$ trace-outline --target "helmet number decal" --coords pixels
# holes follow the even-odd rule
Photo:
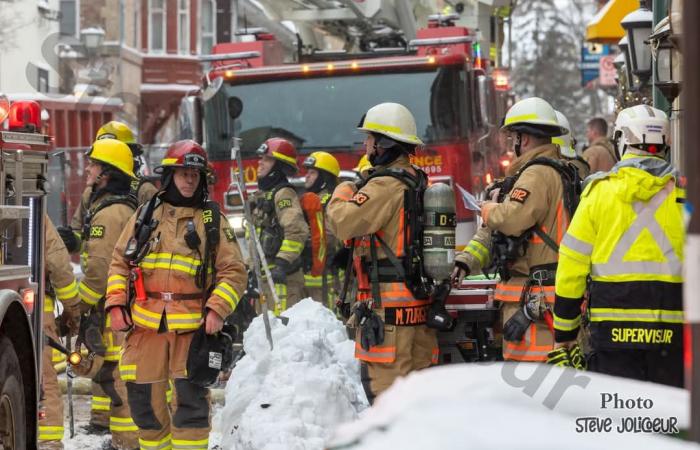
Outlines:
[[[198,154],[191,153],[184,156],[184,166],[186,167],[199,168],[203,169],[206,167],[205,158]]]

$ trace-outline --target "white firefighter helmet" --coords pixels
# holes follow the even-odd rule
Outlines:
[[[559,111],[555,110],[557,121],[560,126],[569,130],[567,133],[552,138],[552,143],[559,145],[561,153],[564,157],[572,159],[576,157],[576,152],[573,146],[573,140],[572,136],[571,129],[568,119]]]
[[[637,105],[620,111],[616,119],[613,137],[618,155],[622,156],[629,147],[633,147],[651,154],[657,154],[666,151],[670,143],[669,121],[666,114],[662,111],[647,105]]]
[[[376,105],[369,109],[362,118],[358,126],[361,131],[377,133],[383,135],[400,142],[416,145],[423,145],[422,141],[417,135],[417,127],[414,117],[406,107],[400,104],[387,102]]]
[[[547,101],[537,97],[531,97],[517,102],[510,108],[506,114],[501,130],[510,130],[527,134],[544,137],[552,137],[559,136],[568,132],[568,129],[563,127],[558,123],[555,111]]]

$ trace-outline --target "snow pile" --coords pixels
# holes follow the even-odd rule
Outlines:
[[[624,425],[628,427],[638,418],[648,424],[655,419],[664,427],[673,422],[678,430],[689,429],[689,393],[682,389],[598,374],[535,364],[492,363],[444,366],[417,372],[396,381],[392,387],[377,399],[373,407],[366,410],[358,421],[340,426],[325,448],[375,450],[393,448],[404,450],[421,449],[562,449],[571,450],[610,449],[700,449],[697,445],[670,437],[618,427]]]
[[[283,314],[290,319],[287,326],[270,314],[274,349],[270,352],[261,315],[255,319],[244,336],[244,347],[246,354],[237,364],[226,387],[226,404],[215,418],[215,428],[222,431],[220,448],[225,449],[285,450],[322,449],[324,443],[338,424],[356,419],[359,412],[368,406],[360,381],[359,365],[354,356],[354,343],[348,339],[345,328],[326,307],[310,299],[304,299]]]

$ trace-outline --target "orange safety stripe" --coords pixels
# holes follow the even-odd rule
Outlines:
[[[390,363],[394,362],[396,357],[396,346],[373,346],[367,351],[363,349],[359,343],[355,342],[355,354],[356,358],[367,362]]]
[[[501,301],[519,301],[524,286],[522,285],[503,284],[499,283],[496,287],[494,294],[494,299]],[[537,291],[541,290],[545,293],[545,302],[553,302],[555,298],[555,286],[532,286],[531,291]]]
[[[395,256],[399,257],[403,256],[404,252],[404,245],[405,247],[404,238],[405,233],[404,226],[405,228],[404,217],[404,207],[401,207],[399,211],[399,224],[397,236],[397,242],[395,250]]]
[[[548,353],[554,348],[551,344],[545,345],[538,345],[537,338],[537,327],[533,324],[528,329],[522,341],[515,343],[504,340],[503,355],[504,359],[523,361],[546,361]]]
[[[435,347],[432,351],[431,364],[437,364],[439,361],[439,348]]]

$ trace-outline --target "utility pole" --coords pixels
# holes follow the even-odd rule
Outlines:
[[[652,83],[652,89],[653,103],[654,107],[663,110],[671,118],[671,106],[672,106],[661,92],[656,86],[656,75],[654,72],[651,77]],[[653,15],[653,28],[665,17],[669,15],[668,6],[668,0],[653,0],[653,5],[652,9]],[[651,66],[655,68],[655,65]]]
[[[684,0],[682,23],[684,65],[683,70],[684,85],[681,94],[681,106],[685,108],[684,145],[684,172],[687,176],[687,204],[692,212],[693,206],[700,205],[700,158],[696,150],[696,143],[700,142],[700,129],[697,125],[700,121],[700,26],[700,2],[696,0]],[[690,440],[700,443],[700,276],[700,218],[696,213],[691,215],[685,247],[684,309],[691,332],[691,340],[694,353],[691,363],[690,374],[691,419]]]

